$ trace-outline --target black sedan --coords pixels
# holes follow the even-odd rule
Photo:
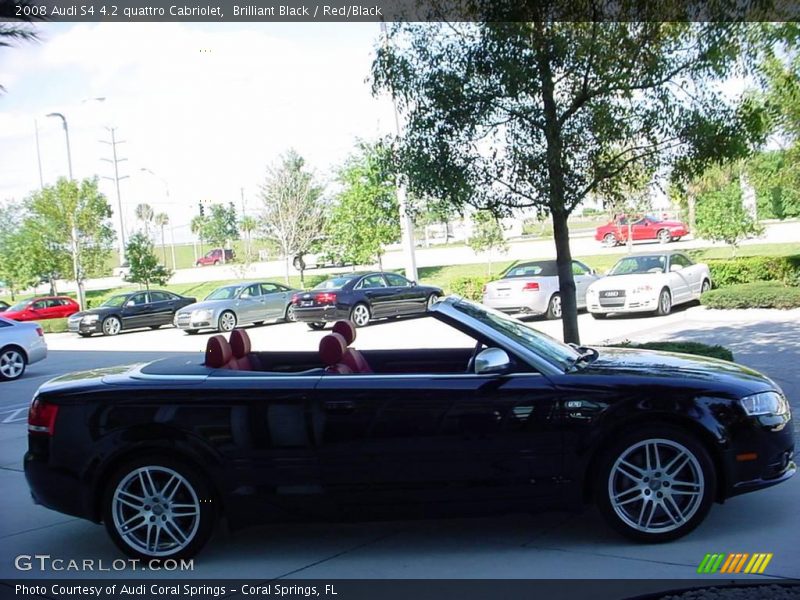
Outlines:
[[[7,310],[10,306],[7,302],[0,300],[0,312],[3,312]]]
[[[327,323],[342,320],[350,320],[358,327],[366,326],[370,321],[376,319],[425,314],[429,307],[439,299],[443,293],[439,287],[419,285],[396,273],[384,272],[359,272],[350,274],[335,276],[321,283],[309,291],[295,294],[292,299],[295,320],[306,322],[311,329],[323,329]]]
[[[700,525],[714,502],[783,482],[795,475],[793,426],[788,402],[778,385],[762,374],[731,362],[637,349],[594,348],[567,346],[501,313],[452,296],[432,306],[429,315],[471,337],[474,348],[353,350],[339,327],[321,339],[319,352],[252,351],[245,330],[233,330],[229,343],[221,334],[209,338],[205,356],[165,358],[149,364],[89,371],[52,380],[39,388],[30,407],[25,472],[35,502],[64,513],[103,523],[118,547],[133,557],[190,557],[204,545],[223,513],[232,529],[275,520],[425,517],[579,507],[594,501],[610,524],[625,536],[641,542],[662,542],[681,537]],[[772,526],[775,515],[765,512],[748,516]]]
[[[195,298],[182,296],[168,291],[151,290],[115,295],[96,308],[76,313],[68,319],[68,329],[86,338],[98,332],[108,336],[117,335],[120,331],[147,327],[157,329],[164,325],[172,324],[176,311],[196,302]]]

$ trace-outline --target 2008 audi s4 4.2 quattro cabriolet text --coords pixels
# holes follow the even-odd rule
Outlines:
[[[222,516],[233,529],[265,521],[420,518],[573,507],[595,502],[612,527],[635,541],[662,542],[683,536],[702,523],[713,503],[788,480],[796,471],[790,406],[779,386],[762,374],[730,362],[636,349],[568,346],[492,309],[453,296],[432,305],[428,315],[472,338],[461,348],[355,350],[355,326],[342,320],[320,340],[318,352],[253,351],[243,329],[210,338],[204,356],[162,359],[151,363],[72,374],[47,382],[37,392],[30,409],[25,473],[36,503],[103,524],[118,547],[134,557],[190,557],[199,551]]]

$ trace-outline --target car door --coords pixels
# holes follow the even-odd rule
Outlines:
[[[288,300],[287,295],[288,288],[286,288],[270,282],[261,282],[262,296],[262,300],[267,319],[278,319],[283,317]]]
[[[123,329],[129,329],[143,327],[149,325],[150,312],[149,295],[147,292],[139,292],[129,297],[123,306],[121,311],[122,325]]]
[[[63,298],[59,298],[55,300],[57,304],[55,308],[56,318],[65,318],[74,312],[75,312],[73,308],[70,300]]]
[[[400,315],[413,314],[420,312],[424,312],[426,299],[418,288],[411,283],[407,278],[395,273],[384,273],[384,276],[389,286],[393,290],[394,296],[392,302],[396,314]]]
[[[576,296],[578,309],[586,306],[586,292],[590,284],[596,280],[597,276],[593,274],[591,269],[584,264],[578,261],[572,261],[572,269],[576,287]]]
[[[151,303],[150,317],[147,324],[152,326],[157,325],[162,325],[172,323],[174,312],[175,297],[165,292],[157,291],[150,291],[150,305]]]
[[[30,309],[31,319],[36,320],[38,319],[43,320],[53,318],[54,312],[53,307],[50,303],[53,301],[44,299],[42,300],[37,300],[31,304]]]
[[[385,317],[397,314],[395,302],[395,290],[387,286],[385,279],[381,273],[374,273],[365,276],[355,285],[355,290],[360,291],[370,304],[373,317]]]
[[[561,470],[561,437],[556,420],[555,394],[547,379],[537,374],[514,376],[495,376],[455,373],[451,375],[364,375],[323,377],[318,386],[318,397],[326,409],[347,412],[338,418],[338,429],[351,426],[362,438],[340,454],[323,445],[322,451],[326,458],[321,464],[326,477],[334,480],[341,475],[353,479],[347,464],[355,464],[359,479],[369,476],[372,502],[390,502],[401,494],[405,502],[483,502],[502,497],[501,487],[515,496],[551,495]],[[327,442],[328,424],[326,420],[324,438]]]
[[[689,301],[691,298],[691,282],[688,276],[691,273],[687,270],[688,262],[680,255],[671,255],[669,258],[668,272],[667,270],[672,297],[672,301],[673,305]]]
[[[239,323],[250,323],[258,321],[263,321],[267,319],[265,308],[263,304],[262,292],[260,283],[254,283],[243,289],[234,304],[237,317]]]

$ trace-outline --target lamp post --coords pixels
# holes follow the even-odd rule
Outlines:
[[[169,187],[167,181],[148,168],[142,167],[141,166],[140,171],[145,172],[161,181],[165,188],[166,204],[170,205],[170,196]],[[175,252],[174,231],[174,227],[170,227],[171,237],[171,256],[173,265],[173,269],[177,269]],[[163,237],[162,242],[163,244]]]
[[[78,236],[75,220],[76,215],[73,215],[71,227],[71,236],[73,272],[77,287],[79,305],[81,310],[86,309],[85,296],[82,281],[82,275],[80,266]],[[61,119],[65,135],[67,153],[69,180],[73,182],[73,175],[69,133],[67,121],[64,115],[57,112],[47,114],[47,117],[53,117]]]
[[[407,278],[416,282],[418,278],[415,254],[414,229],[414,225],[408,208],[407,195],[407,191],[404,179],[402,175],[398,174],[396,181],[402,238],[402,243],[404,250],[405,272]],[[401,129],[399,113],[394,95],[392,93],[392,102],[393,106],[397,138],[401,137]],[[388,34],[385,23],[381,21],[380,25],[384,40],[384,47],[388,47],[389,41]]]

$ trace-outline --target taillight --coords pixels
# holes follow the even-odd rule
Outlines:
[[[291,302],[292,304],[296,304],[299,300],[299,296],[296,292],[295,294],[293,294],[291,298]]]
[[[315,301],[319,304],[334,304],[336,301],[336,294],[334,293],[327,292],[323,293],[316,294]]]
[[[37,397],[31,404],[28,415],[28,429],[29,433],[53,435],[54,431],[54,427],[58,411],[58,406],[53,404],[46,403]]]
[[[37,333],[39,337],[43,337],[44,335],[43,330],[41,327],[37,327],[36,330]]]
[[[538,282],[530,282],[525,284],[522,291],[539,291],[540,287]]]

